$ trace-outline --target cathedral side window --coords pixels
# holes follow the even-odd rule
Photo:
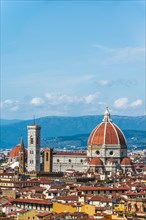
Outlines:
[[[71,159],[69,159],[69,162],[71,162]]]
[[[59,162],[59,159],[57,159],[57,162]]]
[[[48,161],[48,151],[46,154],[46,161]]]

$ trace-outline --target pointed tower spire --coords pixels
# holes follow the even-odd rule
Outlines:
[[[21,135],[20,144],[19,159],[19,173],[22,174],[25,172],[25,151],[24,144],[22,136]]]
[[[104,122],[111,122],[112,120],[110,118],[110,113],[107,105],[106,110],[104,113],[103,123]]]
[[[22,135],[21,134],[20,145],[20,150],[23,149],[24,149],[24,144]]]

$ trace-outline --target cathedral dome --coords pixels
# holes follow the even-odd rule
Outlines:
[[[120,129],[116,124],[114,124],[110,118],[110,114],[108,108],[106,108],[106,110],[104,114],[104,118],[102,122],[96,127],[95,128],[91,133],[88,140],[88,145],[116,145],[127,146],[125,137],[124,136],[124,135]]]
[[[132,165],[132,162],[129,157],[124,157],[121,162],[121,165],[123,166],[127,166],[130,165],[128,166]]]
[[[97,157],[94,158],[93,157],[89,163],[89,165],[92,165],[97,166],[95,165],[99,166],[103,166],[103,163],[101,159]]]
[[[20,147],[20,145],[17,145],[10,151],[9,158],[12,158],[19,157]],[[27,151],[25,148],[25,153],[27,153]]]

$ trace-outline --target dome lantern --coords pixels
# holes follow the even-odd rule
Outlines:
[[[104,115],[103,122],[111,122],[112,120],[110,118],[110,113],[108,107],[106,107],[106,112],[105,110]]]

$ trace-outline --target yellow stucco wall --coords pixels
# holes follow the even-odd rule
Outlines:
[[[124,204],[118,204],[118,206],[113,209],[116,211],[124,211],[125,209],[124,208]]]
[[[81,212],[84,212],[92,216],[95,214],[95,206],[94,205],[84,204],[81,208]]]
[[[127,218],[125,217],[119,217],[116,215],[112,215],[112,220],[127,220]]]
[[[27,219],[32,220],[37,220],[36,214],[37,216],[38,212],[35,210],[28,210],[30,211],[25,212],[27,213],[21,214],[22,213],[18,214],[18,220],[29,220]]]
[[[77,208],[78,207],[75,207],[69,204],[65,203],[65,204],[57,202],[53,202],[53,211],[57,213],[66,212],[71,212],[72,213],[78,211]]]

